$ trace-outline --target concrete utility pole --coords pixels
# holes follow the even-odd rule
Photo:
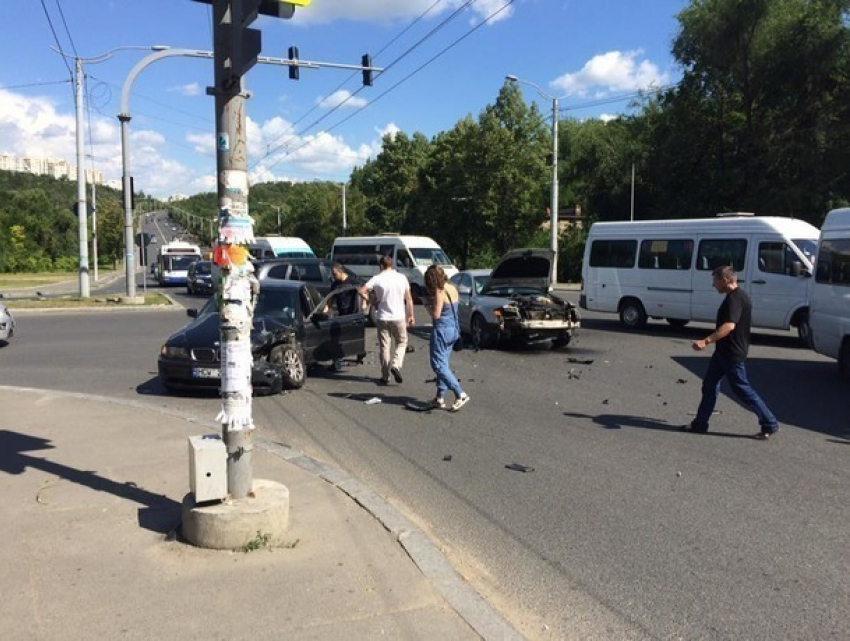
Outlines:
[[[86,182],[84,156],[83,90],[83,70],[81,58],[75,58],[75,88],[76,122],[77,179],[77,205],[79,244],[79,296],[84,299],[90,297],[87,207],[86,196]]]
[[[346,197],[346,183],[342,183],[342,236],[347,236],[347,220]]]
[[[92,237],[93,275],[94,281],[97,282],[99,277],[98,272],[98,259],[97,236],[97,221],[96,198],[96,186],[93,179],[92,186]]]

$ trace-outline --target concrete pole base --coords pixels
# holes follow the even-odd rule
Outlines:
[[[193,493],[185,495],[182,505],[182,536],[195,546],[212,549],[236,549],[241,548],[262,536],[271,547],[283,544],[289,521],[289,491],[286,486],[272,481],[255,479],[253,483],[253,496],[245,499],[230,500],[212,505],[196,505]]]
[[[136,305],[143,305],[145,302],[145,296],[122,296],[118,298],[119,304]]]

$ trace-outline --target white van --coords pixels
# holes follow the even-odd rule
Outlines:
[[[595,223],[590,230],[584,253],[580,306],[587,310],[618,313],[623,324],[633,329],[644,326],[648,318],[665,318],[672,326],[684,326],[689,320],[714,322],[721,299],[712,285],[712,269],[730,264],[737,271],[740,286],[749,294],[753,305],[753,327],[785,329],[795,325],[803,343],[810,341],[808,291],[818,236],[818,229],[803,220],[777,217],[757,217],[750,214],[725,214],[715,218]]]
[[[396,269],[407,277],[411,284],[411,293],[415,299],[425,294],[424,273],[431,264],[438,264],[443,268],[449,278],[459,272],[439,245],[429,237],[417,236],[408,236],[391,233],[385,233],[377,236],[367,237],[338,237],[334,241],[329,258],[344,265],[362,278],[369,278],[378,272],[380,258],[388,255],[393,257]]]
[[[259,259],[284,257],[285,258],[316,258],[315,254],[310,246],[302,239],[298,237],[266,236],[268,237],[258,237],[252,242],[248,244],[249,251],[254,258]]]
[[[810,287],[810,311],[813,347],[817,352],[838,360],[839,375],[846,380],[850,380],[850,207],[829,212],[822,227],[818,246],[815,275]]]

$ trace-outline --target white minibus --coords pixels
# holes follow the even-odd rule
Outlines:
[[[690,321],[714,322],[721,299],[713,286],[712,269],[730,264],[737,272],[740,286],[749,294],[753,305],[752,325],[756,327],[782,329],[797,327],[801,340],[809,345],[810,337],[808,291],[818,236],[818,229],[805,221],[789,218],[755,216],[751,214],[724,214],[714,218],[594,223],[589,233],[584,252],[580,306],[586,310],[618,313],[623,324],[630,328],[643,327],[648,318],[664,318],[673,326],[683,326]]]
[[[813,346],[816,351],[837,360],[840,377],[850,381],[850,207],[829,212],[821,229],[814,277],[810,291],[810,312]]]
[[[411,285],[411,293],[414,298],[420,298],[425,295],[424,280],[424,273],[431,264],[441,265],[449,278],[457,273],[457,269],[439,245],[429,237],[400,235],[393,233],[385,233],[377,236],[367,237],[338,237],[334,241],[329,258],[344,265],[362,278],[369,278],[379,272],[379,261],[381,257],[389,255],[394,259],[396,269],[407,277]]]
[[[255,259],[276,258],[316,258],[315,254],[310,246],[302,239],[298,237],[266,236],[268,237],[256,237],[253,242],[248,244],[249,251]]]

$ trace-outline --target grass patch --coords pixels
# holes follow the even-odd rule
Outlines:
[[[254,538],[239,549],[244,553],[247,553],[269,547],[271,540],[271,535],[267,533],[261,533],[259,530]]]
[[[77,271],[73,272],[48,272],[26,273],[0,273],[0,288],[13,289],[23,289],[45,285],[75,281],[79,278]],[[99,267],[99,277],[112,273],[116,270]],[[90,277],[93,273],[92,268],[90,268]]]
[[[83,299],[78,296],[53,297],[40,299],[18,300],[11,300],[4,302],[11,311],[22,309],[50,309],[99,308],[112,308],[119,307],[130,308],[140,306],[171,305],[171,301],[160,293],[151,293],[144,296],[144,303],[140,305],[121,304],[119,296],[100,296]]]

